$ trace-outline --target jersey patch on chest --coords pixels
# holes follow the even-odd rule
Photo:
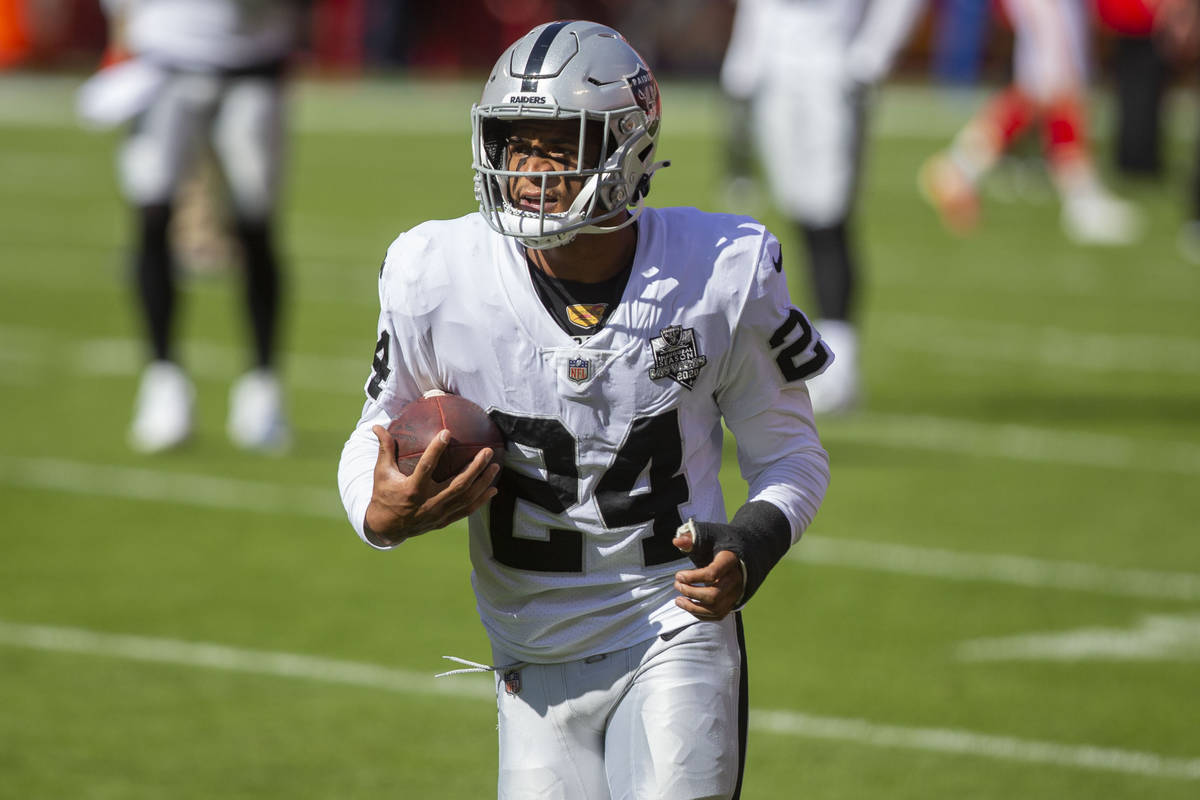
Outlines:
[[[608,307],[608,303],[593,303],[589,304],[574,304],[566,307],[566,317],[573,326],[586,330],[596,327],[604,316]]]
[[[649,370],[650,379],[655,380],[670,378],[691,391],[701,370],[707,362],[707,357],[700,352],[693,328],[684,329],[678,325],[672,325],[660,330],[660,335],[649,340],[655,364]]]

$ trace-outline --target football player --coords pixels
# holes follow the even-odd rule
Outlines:
[[[816,432],[805,382],[826,368],[833,356],[803,313],[790,304],[777,238],[752,218],[646,206],[662,124],[659,87],[647,65],[616,30],[588,21],[560,21],[535,27],[500,56],[471,114],[477,214],[418,225],[392,242],[380,273],[378,338],[361,419],[343,449],[337,480],[350,522],[368,545],[387,550],[467,515],[476,604],[491,646],[499,714],[499,796],[503,798],[734,797],[739,790],[747,723],[746,674],[740,611],[816,515],[828,481],[828,459]],[[395,466],[396,444],[384,427],[407,403],[433,390],[458,394],[485,408],[507,438],[501,465],[484,448],[461,474],[439,484],[430,474],[448,443],[436,438],[408,477]],[[749,498],[728,521],[718,473],[722,462],[723,420],[733,434]]]
[[[133,58],[102,73],[82,105],[96,108],[100,117],[122,107],[135,117],[118,157],[123,193],[138,215],[135,266],[138,304],[145,322],[151,360],[141,377],[129,439],[135,449],[151,452],[174,447],[190,436],[194,388],[179,362],[174,340],[177,292],[169,234],[181,184],[205,146],[211,146],[228,190],[238,248],[243,257],[248,327],[252,336],[252,368],[231,388],[228,433],[237,446],[271,451],[286,446],[289,434],[276,367],[276,345],[281,299],[280,275],[273,224],[281,166],[284,110],[282,80],[289,55],[297,42],[304,0],[105,0],[106,8]]]
[[[731,195],[744,195],[749,161],[744,155],[753,145],[769,163],[766,173],[774,204],[796,224],[806,245],[813,293],[820,317],[816,324],[838,356],[838,361],[809,386],[816,413],[836,413],[851,410],[859,400],[858,337],[854,320],[858,263],[850,228],[859,171],[867,89],[885,77],[898,50],[924,7],[924,0],[739,0],[731,38],[721,70],[721,84],[726,94],[750,110],[730,115],[743,126],[730,137]]]
[[[1118,245],[1131,243],[1140,236],[1143,223],[1137,209],[1111,193],[1102,183],[1093,162],[1086,126],[1085,109],[1089,45],[1086,8],[1081,0],[1003,0],[1000,4],[1014,32],[1013,83],[991,100],[956,136],[949,148],[927,159],[918,176],[919,187],[949,230],[960,234],[972,231],[979,219],[978,185],[1022,134],[1037,124],[1044,129],[1046,162],[1061,200],[1061,223],[1067,237],[1081,244]]]

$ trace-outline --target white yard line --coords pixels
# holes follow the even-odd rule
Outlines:
[[[281,652],[251,650],[210,643],[189,642],[165,638],[103,633],[75,628],[15,624],[0,620],[0,644],[37,650],[71,653],[283,677],[299,678],[407,693],[479,697],[493,697],[493,691],[485,684],[474,684],[463,681],[435,680],[432,674],[405,671],[377,665]]]
[[[1055,326],[1037,326],[1014,323],[918,314],[882,312],[871,317],[869,330],[880,334],[879,346],[938,356],[1039,365],[1059,370],[1066,369],[1115,374],[1152,373],[1171,375],[1200,375],[1200,336],[1175,336],[1128,332],[1118,333],[1078,331]]]
[[[302,77],[293,83],[293,130],[302,133],[325,134],[465,134],[469,127],[467,112],[480,93],[478,80],[425,79],[418,75],[400,75],[351,81],[323,81]],[[942,141],[953,135],[985,101],[993,87],[984,86],[956,90],[928,83],[904,83],[893,81],[882,87],[872,114],[871,131],[874,136]],[[88,75],[63,76],[25,72],[8,75],[0,86],[0,126],[82,128],[75,110],[75,93]],[[661,86],[667,109],[668,137],[718,136],[723,130],[723,101],[714,75],[710,80],[664,80]],[[1195,101],[1185,87],[1171,93],[1167,103],[1179,112],[1167,116],[1166,135],[1190,143],[1195,131]],[[1108,101],[1099,91],[1092,102],[1098,135],[1104,136]]]
[[[1051,326],[1036,327],[1000,322],[985,322],[901,314],[882,314],[878,327],[889,332],[878,345],[949,359],[966,359],[972,364],[1002,362],[1030,364],[1053,369],[1119,375],[1132,372],[1178,376],[1200,376],[1200,338],[1136,333],[1114,334],[1070,330]],[[1200,469],[1200,446],[1185,443],[1133,444],[1126,438],[1003,425],[1004,450],[1012,458],[1019,449],[1035,460],[1057,460],[1055,450],[1064,443],[1069,451],[1084,448],[1083,463],[1119,466],[1145,448],[1170,450],[1166,464],[1148,467],[1157,471],[1193,473]],[[924,439],[924,448],[942,449],[970,425],[971,447],[979,444],[988,426],[929,417],[899,417],[899,426],[887,422],[896,416],[861,415],[845,428],[855,430],[889,428],[882,435]],[[68,358],[82,374],[134,375],[141,368],[144,343],[135,338],[91,338],[73,343],[73,356]],[[369,362],[351,358],[312,355],[288,353],[289,378],[305,388],[333,391],[357,386],[364,380]],[[245,358],[244,350],[190,338],[183,346],[189,366],[204,375],[222,375]],[[20,337],[20,350],[57,347],[60,334],[53,329],[28,326],[1,326],[0,331]],[[0,344],[0,352],[19,348],[15,340]]]
[[[323,517],[334,519],[345,517],[331,476],[329,487],[293,487],[282,484],[155,469],[92,464],[53,458],[16,458],[0,455],[0,484],[74,494],[171,503],[212,509]]]
[[[430,675],[371,664],[282,652],[252,650],[211,643],[189,642],[164,638],[102,633],[83,629],[19,624],[0,620],[0,645],[20,648],[301,679],[410,694],[455,696],[473,699],[490,698],[493,694],[490,682],[477,677],[434,679]],[[923,751],[955,756],[971,756],[1008,761],[1181,780],[1200,780],[1200,758],[1183,758],[1138,751],[1004,737],[962,730],[918,728],[877,723],[859,719],[827,717],[786,710],[750,709],[751,729],[762,733],[846,742],[869,746]]]
[[[290,352],[281,357],[286,366],[287,383],[300,389],[338,394],[360,393],[370,374],[370,352],[363,358],[324,356]],[[139,340],[124,338],[86,340],[75,346],[72,362],[78,374],[108,376],[133,376],[138,374],[144,365],[144,345]],[[218,344],[194,339],[182,343],[182,360],[192,374],[207,379],[226,379],[236,374],[248,358],[246,347]]]
[[[1117,568],[1077,562],[1040,559],[1007,554],[974,554],[920,547],[807,535],[794,550],[792,558],[810,563],[948,580],[989,582],[1022,587],[1091,592],[1097,594],[1189,602],[1200,601],[1200,574]],[[17,458],[0,455],[0,485],[86,495],[170,503],[213,509],[278,514],[295,514],[343,521],[342,505],[332,484],[327,487],[301,487],[209,475],[42,458]]]
[[[791,558],[808,563],[965,582],[985,582],[1027,587],[1089,592],[1106,595],[1200,603],[1200,574],[1106,567],[1082,562],[1041,559],[1015,555],[958,552],[941,549],[818,536],[807,534],[791,552]]]
[[[1056,631],[1028,633],[1012,636],[971,639],[960,643],[955,649],[959,658],[968,661],[1060,661],[1076,662],[1088,660],[1123,661],[1200,661],[1200,616],[1155,614],[1143,616],[1135,625],[1124,628],[1090,627]]]
[[[824,717],[788,711],[751,710],[751,729],[760,731],[891,748],[915,750],[1075,768],[1092,771],[1109,771],[1163,778],[1200,780],[1200,758],[1178,758],[1151,753],[1085,745],[1065,744],[992,735],[963,730],[908,727],[875,723],[866,720]]]
[[[968,457],[1002,458],[1025,462],[1135,471],[1147,473],[1191,476],[1200,475],[1200,445],[1184,441],[1162,441],[1006,423],[999,424],[925,415],[908,415],[864,412],[842,422],[829,425],[822,430],[830,438],[849,439],[863,444],[956,454]]]

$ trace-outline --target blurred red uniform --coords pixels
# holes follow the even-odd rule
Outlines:
[[[997,5],[1013,28],[1014,37],[1014,82],[988,103],[959,133],[948,149],[927,160],[920,173],[920,187],[950,229],[961,234],[973,229],[979,220],[978,184],[1019,137],[1038,124],[1043,132],[1046,162],[1062,202],[1062,221],[1065,232],[1075,241],[1091,244],[1127,244],[1138,237],[1142,223],[1135,208],[1112,195],[1100,182],[1091,158],[1084,109],[1089,57],[1088,10],[1083,0],[999,0]]]

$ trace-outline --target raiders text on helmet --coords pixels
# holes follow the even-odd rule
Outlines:
[[[496,231],[518,238],[527,248],[542,249],[566,244],[581,232],[610,232],[631,223],[639,215],[652,173],[666,163],[653,163],[660,123],[661,109],[658,85],[644,61],[620,34],[607,26],[585,21],[558,21],[536,27],[506,50],[491,72],[479,103],[472,107],[472,138],[475,191],[481,212]],[[516,120],[572,120],[579,125],[579,161],[575,169],[541,172],[543,197],[548,178],[586,178],[583,188],[566,213],[522,210],[512,202],[507,189],[509,178],[526,174],[508,170],[504,122]],[[598,163],[585,163],[586,144],[600,138]],[[616,227],[598,226],[630,208],[630,218]]]

